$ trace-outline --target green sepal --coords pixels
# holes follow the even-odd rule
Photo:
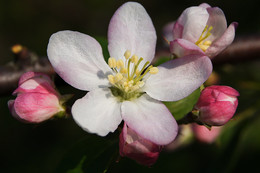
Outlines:
[[[182,118],[190,112],[192,111],[194,106],[197,102],[199,98],[200,94],[200,90],[199,88],[196,90],[188,96],[181,100],[172,102],[164,102],[164,103],[173,115],[176,120],[178,120]]]

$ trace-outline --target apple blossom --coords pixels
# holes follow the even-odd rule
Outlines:
[[[35,123],[39,123],[46,120],[52,118],[56,113],[64,112],[64,108],[60,104],[59,99],[60,97],[58,92],[54,89],[54,85],[50,78],[46,75],[42,73],[31,72],[27,72],[20,77],[18,87],[12,94],[17,94],[17,98],[14,100],[9,100],[8,104],[11,114],[16,118],[24,122]]]
[[[124,157],[125,156],[137,161],[139,163],[145,165],[150,166],[155,163],[159,156],[159,154],[161,150],[161,146],[159,146],[155,144],[150,141],[145,139],[140,136],[133,130],[128,127],[126,123],[125,123],[122,131],[120,135],[119,148],[120,155]]]
[[[234,39],[235,35],[235,29],[237,26],[236,22],[231,23],[228,28],[225,16],[223,12],[220,8],[216,7],[212,7],[205,3],[198,6],[190,7],[184,10],[184,11],[175,23],[173,29],[173,41],[170,42],[170,51],[178,57],[186,56],[185,55],[197,53],[201,54],[205,54],[211,58],[217,55],[229,45],[231,44]]]
[[[221,132],[221,128],[223,127],[215,126],[211,127],[211,129],[208,128],[203,125],[199,125],[195,123],[191,124],[194,135],[197,140],[203,143],[207,143],[209,144],[214,142]]]
[[[149,66],[155,54],[156,38],[156,33],[152,21],[143,6],[135,2],[127,2],[118,9],[113,16],[110,22],[108,30],[108,49],[111,57],[108,60],[108,65],[104,60],[101,46],[95,39],[88,35],[73,31],[61,31],[54,34],[50,38],[47,51],[49,59],[56,72],[68,83],[74,87],[81,90],[90,91],[82,98],[77,100],[72,107],[72,114],[74,119],[78,125],[88,132],[104,136],[110,132],[114,132],[123,119],[126,123],[132,129],[142,137],[158,145],[164,145],[170,143],[176,136],[178,129],[177,124],[170,112],[161,101],[174,101],[179,100],[189,95],[203,83],[209,76],[212,70],[212,65],[210,59],[205,56],[197,55],[187,56],[182,58],[167,62],[158,67]]]
[[[239,96],[239,92],[234,89],[228,86],[224,86],[212,85],[214,86],[207,87],[202,91],[199,99],[195,107],[199,112],[199,120],[203,123],[212,126],[219,126],[223,125],[229,121],[233,116],[236,110],[238,105],[238,101],[237,96]]]

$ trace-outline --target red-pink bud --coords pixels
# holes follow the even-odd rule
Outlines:
[[[206,87],[201,93],[201,95],[195,107],[195,108],[199,110],[199,120],[203,123],[213,126],[220,126],[226,124],[233,116],[237,108],[238,104],[237,96],[239,96],[239,92],[234,89],[228,86],[219,86],[215,85],[215,86]]]
[[[206,127],[204,125],[200,125],[193,123],[192,125],[192,129],[195,137],[196,139],[203,143],[207,143],[209,144],[214,142],[219,135],[221,131],[221,127],[214,126],[210,128],[212,129],[210,130]]]
[[[19,120],[25,122],[34,123],[38,123],[46,120],[52,117],[56,114],[64,110],[64,108],[60,105],[59,101],[60,97],[59,93],[54,89],[54,85],[50,78],[46,75],[41,73],[28,72],[22,75],[20,79],[18,88],[14,92],[14,94],[17,94],[17,99],[8,101],[8,106],[12,115]]]
[[[123,157],[125,156],[130,158],[141,164],[148,166],[150,166],[154,164],[157,160],[160,152],[161,151],[161,147],[153,143],[152,142],[141,137],[134,131],[131,129],[127,127],[126,122],[122,131],[120,135],[119,150],[121,156]]]

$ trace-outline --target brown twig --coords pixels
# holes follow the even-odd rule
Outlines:
[[[14,90],[17,86],[19,78],[22,74],[28,71],[42,72],[51,75],[56,74],[51,65],[46,57],[42,57],[40,58],[35,54],[30,51],[26,48],[20,45],[16,45],[12,47],[12,51],[14,54],[15,60],[3,66],[0,66],[0,96],[6,95],[10,95]],[[225,50],[213,59],[212,60],[215,65],[220,65],[226,63],[237,63],[245,61],[248,61],[260,58],[260,35],[255,35],[253,36],[249,36],[236,38],[234,42]],[[170,56],[169,48],[165,46],[165,48],[158,50],[154,60],[155,60],[162,56]]]
[[[42,72],[47,74],[50,75],[54,75],[55,73],[51,65],[46,57],[39,58],[38,56],[30,51],[26,48],[21,46],[22,45],[16,45],[12,47],[12,51],[14,54],[15,60],[3,66],[0,66],[0,94],[1,96],[5,95],[9,95],[17,88],[18,82],[19,79],[22,74],[28,71]]]

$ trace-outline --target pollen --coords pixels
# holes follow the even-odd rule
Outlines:
[[[124,54],[124,56],[126,60],[131,56],[131,53],[128,49]]]
[[[150,74],[154,74],[158,73],[159,69],[156,67],[152,67],[149,72]]]
[[[153,75],[158,73],[158,71],[159,71],[157,67],[149,66],[149,62],[144,63],[143,67],[139,67],[139,66],[143,60],[143,58],[138,56],[134,54],[131,57],[131,53],[128,49],[124,54],[124,58],[122,59],[117,60],[111,56],[108,60],[108,64],[110,68],[114,71],[114,75],[111,74],[107,76],[110,83],[114,88],[118,90],[117,94],[122,93],[120,96],[124,99],[129,99],[137,95],[141,92],[140,89],[145,85],[145,81],[149,76],[144,79],[144,76],[149,73],[149,75]]]
[[[213,41],[207,40],[206,39],[211,35],[211,31],[213,28],[211,25],[209,28],[207,24],[203,31],[200,37],[196,43],[195,44],[201,48],[204,52],[211,46],[212,42]]]

